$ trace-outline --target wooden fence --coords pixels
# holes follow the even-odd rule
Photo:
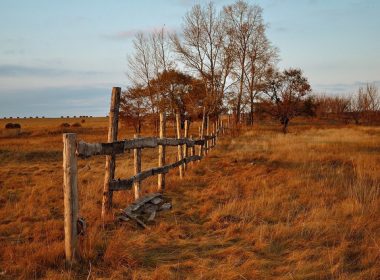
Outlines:
[[[176,114],[176,138],[166,138],[166,117],[164,113],[160,113],[160,126],[159,137],[146,137],[142,138],[137,135],[132,139],[118,141],[118,122],[121,89],[115,86],[112,91],[111,104],[109,118],[108,143],[87,143],[83,141],[78,141],[75,133],[67,133],[62,135],[64,144],[63,151],[64,189],[64,219],[66,260],[70,263],[74,262],[77,248],[78,222],[78,211],[77,158],[86,158],[98,155],[105,155],[106,159],[101,216],[103,221],[111,216],[113,192],[117,191],[133,189],[136,200],[141,196],[141,182],[152,176],[158,176],[158,182],[157,187],[159,192],[163,192],[165,188],[165,175],[170,170],[178,167],[180,178],[184,176],[187,165],[192,162],[201,160],[216,144],[219,135],[224,133],[226,127],[219,117],[212,125],[212,132],[210,132],[211,125],[208,118],[204,113],[199,133],[199,140],[189,136],[190,121],[185,121],[184,138],[181,134],[180,115]],[[132,149],[134,150],[134,176],[123,179],[115,179],[116,156]],[[158,167],[141,171],[141,160],[142,148],[158,148]],[[166,165],[166,146],[178,146],[178,161]],[[195,153],[198,146],[198,154]]]

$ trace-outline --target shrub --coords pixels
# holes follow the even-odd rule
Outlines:
[[[5,126],[6,129],[15,129],[19,128],[17,129],[21,128],[21,125],[17,123],[7,123]]]
[[[83,119],[82,118],[81,123],[85,123],[85,119]]]

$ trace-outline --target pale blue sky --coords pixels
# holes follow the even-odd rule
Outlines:
[[[111,86],[124,86],[128,83],[125,74],[127,70],[126,56],[131,50],[131,39],[136,31],[149,31],[164,25],[171,30],[180,30],[182,18],[193,4],[202,1],[180,0],[168,0],[164,1],[144,0],[137,1],[127,0],[65,0],[0,0],[0,116],[23,116],[98,115],[105,115],[108,109]],[[259,0],[248,2],[260,5],[264,10],[264,21],[269,24],[268,37],[280,50],[280,68],[293,67],[301,67],[315,91],[339,94],[354,92],[362,83],[377,82],[380,86],[380,0]],[[215,2],[219,8],[234,1],[220,0]]]

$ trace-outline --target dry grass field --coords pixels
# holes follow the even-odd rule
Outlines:
[[[277,126],[266,124],[225,136],[204,160],[190,167],[182,181],[173,170],[167,177],[167,197],[174,203],[171,211],[161,212],[148,229],[142,229],[131,223],[112,223],[103,228],[100,219],[101,203],[105,160],[103,156],[79,161],[79,181],[80,215],[87,220],[88,227],[86,235],[80,238],[80,261],[72,267],[64,267],[62,165],[62,129],[58,126],[63,122],[73,123],[81,120],[53,119],[23,120],[14,120],[22,125],[22,133],[18,137],[0,137],[0,279],[32,279],[36,278],[55,279],[144,279],[380,279],[380,127],[310,125],[299,121],[292,126],[288,135],[281,134]],[[80,138],[90,142],[106,141],[107,121],[101,118],[86,119],[82,127],[69,129],[78,133]],[[117,159],[117,178],[132,175],[132,152]],[[143,169],[157,165],[157,149],[145,149],[143,153]],[[115,195],[115,211],[124,207],[133,200],[132,192],[120,192]],[[145,193],[155,190],[156,179],[152,178],[142,184]],[[121,138],[130,137],[132,129],[121,127]],[[4,127],[9,120],[0,120],[0,128]],[[175,147],[171,153],[171,161],[175,161]]]

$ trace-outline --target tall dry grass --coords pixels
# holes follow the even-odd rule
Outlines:
[[[160,213],[147,230],[143,230],[132,224],[109,224],[104,230],[99,220],[104,167],[104,157],[99,157],[79,162],[80,215],[85,217],[89,226],[86,235],[80,239],[81,260],[71,268],[64,265],[61,136],[41,132],[55,129],[57,125],[53,122],[47,127],[30,128],[31,134],[14,139],[0,138],[0,247],[0,279],[23,278],[68,279],[72,278],[93,279],[99,278],[114,279],[376,279],[380,277],[380,205],[379,201],[380,179],[380,129],[373,127],[327,127],[305,125],[299,122],[288,136],[280,134],[269,125],[255,126],[253,130],[243,130],[239,136],[225,136],[206,159],[190,168],[184,180],[180,180],[175,171],[168,174],[166,196],[173,202],[173,210]],[[105,141],[106,121],[96,123],[86,122],[82,130],[78,130],[81,138],[90,141]],[[132,153],[118,158],[117,176],[122,177],[130,175],[132,171]],[[143,169],[157,165],[157,151],[146,149],[143,153]],[[115,210],[123,207],[134,199],[130,191],[115,194]],[[156,177],[143,182],[144,192],[155,190]],[[175,160],[176,149],[169,150],[171,162]],[[128,136],[124,129],[122,138]]]

